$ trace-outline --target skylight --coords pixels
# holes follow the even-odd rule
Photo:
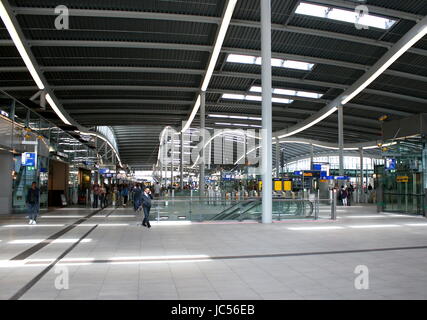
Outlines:
[[[235,94],[223,94],[222,97],[224,99],[238,100],[255,101],[262,101],[262,97],[260,96],[247,95]],[[289,104],[293,102],[294,101],[289,99],[275,98],[273,96],[272,101],[272,102],[284,104]]]
[[[362,12],[358,12],[351,10],[340,9],[331,7],[301,2],[294,13],[298,14],[305,15],[340,21],[355,24],[376,28],[382,29],[386,30],[391,28],[397,21],[392,19],[369,14],[365,14]]]
[[[214,114],[210,114],[207,116],[214,118],[225,118],[236,119],[249,120],[260,121],[263,119],[260,117],[256,117],[240,116],[228,115]]]
[[[314,64],[298,61],[273,58],[271,59],[271,63],[273,67],[277,67],[295,69],[306,71],[311,71],[314,66]],[[227,55],[227,62],[236,63],[261,65],[261,57],[246,55],[232,54]]]
[[[274,94],[279,95],[296,96],[310,98],[317,99],[319,99],[324,95],[319,93],[313,92],[303,91],[286,89],[274,88],[272,90],[273,95]],[[259,86],[252,86],[250,89],[251,92],[255,92],[260,93],[262,92],[262,88]]]

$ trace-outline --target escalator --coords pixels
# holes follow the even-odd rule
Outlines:
[[[314,209],[313,203],[309,200],[291,201],[273,201],[273,219],[277,220],[299,218],[308,218],[313,217]],[[262,211],[262,204],[261,200],[252,200],[250,201],[240,202],[228,208],[211,218],[211,220],[252,220],[257,220],[261,219]]]
[[[251,201],[240,202],[226,209],[220,213],[211,218],[211,220],[238,220],[238,218],[250,211],[252,209],[260,205],[262,201],[258,200],[249,200]]]

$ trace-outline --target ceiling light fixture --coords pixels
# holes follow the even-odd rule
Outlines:
[[[9,15],[9,14],[4,6],[2,1],[0,1],[0,15],[13,41],[25,64],[30,73],[34,80],[38,88],[41,90],[45,89],[45,86],[34,66],[32,61],[27,52],[15,27]]]
[[[227,4],[226,10],[224,14],[220,28],[215,43],[214,47],[204,79],[202,83],[201,89],[203,92],[206,91],[209,84],[221,50],[225,36],[229,27],[233,12],[237,2],[237,0],[229,0]],[[201,98],[199,94],[189,118],[186,122],[181,132],[185,132],[190,126],[194,118],[198,111],[200,104]]]
[[[46,96],[46,100],[47,100],[49,104],[58,116],[65,124],[70,125],[72,124],[67,120],[67,119],[62,113],[56,104],[53,100],[49,93],[47,93]]]

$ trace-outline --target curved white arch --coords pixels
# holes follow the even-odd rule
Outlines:
[[[419,22],[396,43],[363,75],[351,86],[335,99],[318,112],[305,120],[291,127],[275,132],[274,135],[280,138],[288,137],[305,130],[313,126],[335,112],[339,106],[343,106],[349,102],[373,82],[401,56],[417,42],[427,34],[427,17],[425,17]]]

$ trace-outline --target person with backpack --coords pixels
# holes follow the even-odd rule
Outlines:
[[[28,207],[29,217],[29,224],[32,225],[36,225],[37,223],[36,222],[39,211],[40,191],[37,187],[37,186],[36,182],[32,182],[31,188],[28,190],[26,198],[26,202]]]

